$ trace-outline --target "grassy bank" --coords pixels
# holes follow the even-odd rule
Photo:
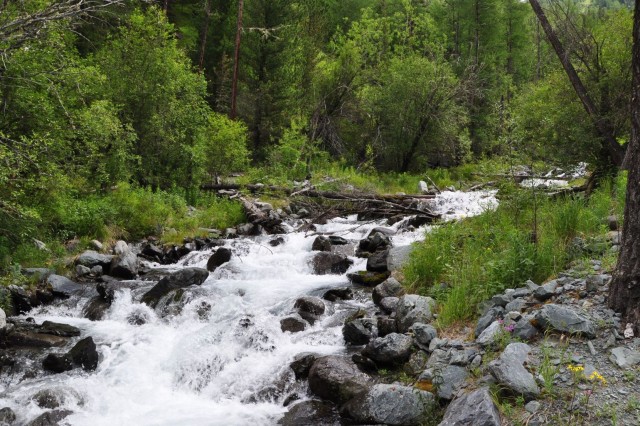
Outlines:
[[[407,285],[414,291],[432,296],[439,301],[440,311],[439,321],[443,326],[474,317],[479,303],[506,289],[519,287],[528,279],[541,283],[565,268],[570,262],[603,253],[607,244],[603,244],[607,231],[607,217],[612,214],[622,215],[625,179],[620,178],[614,182],[607,182],[588,199],[578,196],[553,200],[541,194],[511,187],[503,187],[500,207],[495,211],[462,221],[441,226],[429,233],[424,242],[418,245],[404,271]],[[614,256],[610,255],[609,261],[614,261]]]
[[[224,229],[245,221],[240,204],[203,192],[157,191],[121,184],[112,190],[101,194],[55,193],[33,205],[28,215],[12,218],[10,231],[0,236],[0,270],[7,270],[17,263],[23,267],[53,265],[69,253],[63,242],[71,240],[79,240],[75,249],[85,248],[90,240],[94,239],[109,242],[119,239],[135,240],[150,236],[158,237],[164,242],[180,242],[186,236],[194,236],[207,233],[200,228]],[[38,249],[32,238],[45,241],[47,250]],[[191,203],[187,204],[187,194]]]

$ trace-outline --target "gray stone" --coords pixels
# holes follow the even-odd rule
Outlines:
[[[418,192],[422,194],[428,194],[429,192],[428,186],[426,182],[424,181],[419,181],[418,186]]]
[[[540,394],[540,390],[537,385],[534,376],[526,369],[524,365],[528,357],[528,353],[532,350],[529,346],[523,343],[510,343],[498,359],[493,361],[489,365],[489,371],[507,393],[518,396],[523,396],[527,401],[534,399]]]
[[[97,277],[102,276],[103,274],[103,267],[99,265],[96,265],[90,269],[90,273]]]
[[[533,291],[533,297],[540,301],[545,301],[551,298],[555,293],[558,285],[556,280],[553,280],[543,285],[538,287]]]
[[[390,271],[394,271],[399,269],[403,267],[408,261],[411,253],[414,249],[414,247],[409,245],[407,246],[402,246],[394,247],[390,248],[388,253],[387,260],[387,269]]]
[[[79,277],[85,276],[91,274],[91,269],[83,265],[76,265],[75,270],[76,276]]]
[[[52,411],[48,411],[40,415],[27,424],[27,426],[55,426],[59,425],[61,421],[73,412],[69,410],[54,410]]]
[[[534,338],[538,333],[538,331],[536,327],[532,325],[528,318],[522,318],[516,322],[515,327],[512,333],[512,335],[516,338],[524,341],[528,341]]]
[[[156,306],[162,297],[175,290],[188,287],[192,285],[201,285],[208,278],[209,273],[206,269],[200,268],[184,268],[161,279],[158,283],[142,296],[142,302],[152,307]]]
[[[383,251],[378,251],[369,256],[367,260],[366,266],[366,270],[370,272],[387,272],[387,262],[388,250],[381,250]]]
[[[542,404],[538,401],[533,400],[533,401],[528,402],[525,406],[525,410],[530,413],[533,414],[537,413],[540,409]]]
[[[313,364],[318,356],[312,353],[302,353],[297,355],[291,363],[290,368],[292,369],[297,380],[306,379]]]
[[[479,319],[474,333],[475,337],[479,337],[482,332],[491,324],[495,321],[504,317],[505,311],[502,307],[492,307]]]
[[[312,296],[304,296],[297,299],[293,307],[298,310],[299,313],[306,313],[314,315],[322,315],[325,311],[325,305],[322,299],[318,297]]]
[[[323,299],[334,302],[338,300],[353,300],[353,292],[351,288],[345,287],[347,288],[337,288],[331,289],[327,291],[323,294]]]
[[[82,285],[74,282],[63,276],[53,274],[48,277],[46,281],[51,287],[53,294],[62,297],[69,297],[76,294],[80,295],[89,293],[94,289],[86,285]]]
[[[100,241],[96,240],[92,240],[91,242],[90,240],[89,246],[94,250],[98,251],[102,251],[104,247],[102,243]]]
[[[502,426],[501,417],[488,388],[484,387],[474,391],[456,399],[448,406],[443,419],[439,426]]]
[[[583,315],[576,312],[570,308],[554,304],[546,304],[541,310],[537,312],[535,318],[539,325],[542,329],[550,328],[556,331],[574,334],[583,335],[588,338],[595,338],[596,329],[594,323]]]
[[[6,326],[7,324],[6,317],[7,319],[5,311],[1,308],[0,309],[0,330],[4,329]]]
[[[78,328],[67,324],[59,323],[48,321],[44,321],[38,330],[41,333],[64,337],[73,337],[80,336],[81,332]]]
[[[514,312],[512,311],[520,312],[524,309],[526,308],[526,301],[522,298],[517,298],[512,301],[506,304],[505,309],[506,312]]]
[[[399,298],[397,297],[385,297],[380,301],[379,305],[380,307],[385,313],[390,314],[394,312],[397,308],[399,300]]]
[[[104,269],[108,269],[114,256],[110,255],[102,254],[92,250],[87,250],[80,255],[76,260],[76,264],[79,264],[91,268],[97,265],[101,265]]]
[[[526,288],[531,292],[535,291],[539,286],[539,285],[530,280],[527,280],[525,284]]]
[[[414,295],[405,295],[400,297],[396,313],[396,319],[399,332],[407,332],[411,326],[416,323],[429,323],[433,318],[433,309],[435,306],[435,301],[429,297]]]
[[[363,354],[377,363],[388,365],[398,365],[407,361],[410,356],[413,343],[413,339],[409,336],[397,333],[391,333],[383,337],[376,338],[370,341],[362,352]]]
[[[330,252],[332,247],[332,243],[331,242],[327,237],[323,236],[319,236],[313,241],[312,246],[311,250],[315,251],[319,251]]]
[[[376,384],[362,394],[347,402],[341,410],[342,416],[350,418],[357,424],[415,425],[419,425],[436,411],[435,399],[431,393],[411,387],[394,384]]]
[[[335,253],[323,252],[319,252],[314,255],[311,261],[311,264],[314,274],[318,275],[337,274],[344,274],[354,262],[343,255]]]
[[[232,251],[229,249],[224,247],[220,247],[211,255],[207,262],[207,270],[211,272],[215,271],[217,268],[230,260],[232,256]]]
[[[379,305],[382,299],[388,297],[399,297],[405,295],[405,290],[403,286],[394,278],[389,278],[374,288],[372,294],[372,298],[375,304]]]
[[[383,337],[389,334],[398,332],[395,318],[385,317],[378,317],[377,320],[378,336]]]
[[[491,303],[495,306],[505,307],[507,304],[513,300],[513,297],[506,295],[496,295],[491,298]]]
[[[451,355],[451,351],[442,349],[436,349],[432,351],[426,366],[427,369],[432,368],[443,370],[450,363]]]
[[[47,277],[55,272],[54,270],[46,268],[24,268],[20,270],[22,274],[29,277],[33,277],[39,280],[43,280],[47,278]]]
[[[118,240],[114,245],[112,251],[114,255],[118,256],[130,251],[128,244],[124,241],[122,240]]]
[[[284,318],[280,322],[281,330],[284,332],[289,332],[294,333],[299,332],[304,330],[308,324],[299,314],[293,314],[289,316]]]
[[[530,296],[532,292],[531,290],[525,287],[526,288],[519,288],[515,289],[513,293],[511,295],[515,298],[521,298]]]
[[[495,321],[489,325],[476,339],[476,343],[484,346],[492,344],[503,330],[503,325],[499,321]]]
[[[7,407],[3,407],[5,408],[0,409],[0,425],[11,425],[15,422],[16,418],[16,416],[14,412],[11,408]]]
[[[125,247],[119,247],[118,250],[124,250],[123,252],[119,253],[113,258],[110,269],[110,275],[118,278],[129,279],[127,280],[134,279],[138,273],[139,263],[136,254],[131,251],[125,242]]]
[[[309,372],[309,377],[308,379],[310,391],[321,398],[340,404],[341,404],[351,399],[356,395],[366,390],[369,384],[370,380],[367,375],[361,372],[353,362],[349,358],[338,356],[325,356],[317,359],[313,364]]]
[[[337,426],[341,425],[338,413],[334,405],[328,402],[316,400],[308,400],[297,403],[290,408],[288,412],[284,414],[283,418],[279,420],[278,425],[286,426],[317,425]]]
[[[607,280],[607,276],[603,275],[591,275],[586,278],[586,291],[590,292],[594,292],[598,290],[599,287],[604,285],[605,284]]]
[[[640,352],[626,347],[618,347],[611,350],[611,354],[610,359],[614,364],[623,369],[627,369],[632,367],[640,363]]]
[[[469,373],[466,368],[454,365],[449,365],[442,369],[427,369],[418,377],[418,382],[425,382],[431,384],[435,389],[438,397],[445,400],[452,400],[465,383],[469,376]]]
[[[383,272],[359,271],[358,272],[352,273],[347,274],[347,277],[352,283],[368,287],[374,287],[388,279],[390,275],[389,271]]]
[[[414,323],[409,329],[409,333],[413,334],[416,345],[420,348],[424,350],[428,350],[430,344],[433,339],[437,337],[437,330],[432,325],[420,323]]]
[[[365,345],[373,338],[377,337],[377,329],[375,320],[371,318],[355,318],[357,319],[348,320],[344,325],[342,329],[342,333],[346,343],[350,345]]]

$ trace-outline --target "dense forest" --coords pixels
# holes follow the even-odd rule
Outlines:
[[[69,0],[65,1],[4,1],[0,7],[0,251],[5,266],[14,248],[34,238],[68,238],[99,233],[98,226],[128,212],[108,212],[114,201],[139,197],[142,204],[162,191],[164,203],[196,203],[198,186],[220,176],[254,167],[287,179],[303,179],[328,163],[370,172],[421,173],[437,167],[446,168],[485,158],[509,156],[555,164],[587,163],[604,168],[613,162],[597,122],[622,146],[630,136],[629,90],[631,79],[632,2],[625,0],[556,0],[540,2],[595,107],[590,115],[583,107],[530,4],[519,0],[237,0],[165,0],[159,3],[116,0]]]

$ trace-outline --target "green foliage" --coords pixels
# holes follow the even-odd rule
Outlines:
[[[575,237],[586,238],[590,236],[604,234],[606,217],[618,208],[610,185],[605,185],[588,200],[580,198],[570,198],[553,201],[523,190],[517,191],[507,199],[503,199],[497,211],[488,213],[456,223],[443,225],[428,233],[424,242],[418,245],[404,271],[408,282],[414,290],[436,296],[441,302],[440,320],[446,324],[461,319],[468,319],[476,314],[475,307],[478,303],[507,288],[516,288],[529,279],[535,282],[542,282],[564,268],[581,253],[569,250]]]
[[[205,171],[210,175],[214,176],[227,174],[236,171],[243,171],[247,167],[249,153],[247,147],[247,129],[243,122],[231,120],[225,116],[213,112],[208,118],[206,135],[199,148]]]

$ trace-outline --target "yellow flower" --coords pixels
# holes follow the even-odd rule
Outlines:
[[[606,385],[607,383],[606,379],[599,373],[596,371],[595,371],[589,376],[589,380],[592,380],[596,379],[600,381],[603,385]]]
[[[575,366],[571,364],[570,363],[567,367],[569,370],[575,373],[579,373],[584,371],[584,367],[582,366]]]

